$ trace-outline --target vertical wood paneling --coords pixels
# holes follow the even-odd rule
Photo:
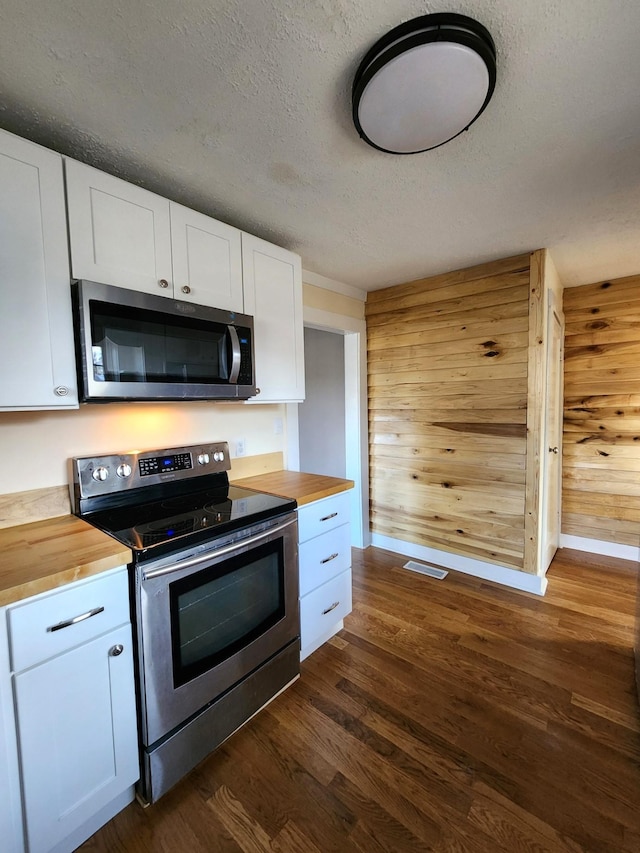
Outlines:
[[[563,450],[563,533],[636,546],[640,539],[640,275],[567,289],[563,295],[566,322],[565,345],[565,392]]]
[[[370,432],[371,522],[373,532],[519,569],[524,568],[528,381],[530,289],[530,254],[369,293],[367,306]]]

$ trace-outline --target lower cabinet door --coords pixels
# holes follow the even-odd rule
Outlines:
[[[301,649],[303,658],[317,647],[317,643],[320,638],[326,638],[327,633],[352,610],[352,593],[351,570],[350,568],[317,588],[300,599]]]
[[[131,631],[128,624],[13,677],[18,726],[28,853],[44,853],[62,841],[137,780],[139,773]]]

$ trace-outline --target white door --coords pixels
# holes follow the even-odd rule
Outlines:
[[[0,130],[0,410],[71,408],[78,406],[66,229],[62,160],[59,155]]]
[[[304,356],[301,259],[298,255],[250,235],[242,233],[242,246],[245,312],[254,316],[254,334],[256,381],[261,393],[251,402],[301,402],[305,397],[304,372]]]
[[[13,677],[14,683],[26,829],[29,853],[45,853],[95,815],[138,779],[138,756],[131,632],[128,624]],[[124,651],[115,657],[110,651],[118,644],[124,645]]]
[[[178,204],[171,202],[170,207],[174,286],[174,295],[181,300],[242,313],[243,308],[242,258],[241,251],[241,232],[237,229]]]
[[[70,159],[65,159],[71,258],[71,271],[74,278],[90,280],[163,296],[173,296],[169,201],[137,186]]]
[[[541,483],[543,491],[541,545],[541,570],[546,571],[559,545],[561,522],[562,450],[563,392],[563,341],[564,331],[563,324],[552,302],[547,315],[547,371],[546,380],[547,394],[545,414],[545,441],[543,449],[543,469]]]

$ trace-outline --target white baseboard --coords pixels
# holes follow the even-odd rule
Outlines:
[[[639,532],[639,546],[634,546],[593,539],[567,534],[561,534],[559,544],[560,548],[565,548],[588,552],[600,555],[613,557],[632,561],[636,563],[640,561],[640,530]]]
[[[429,561],[445,568],[471,575],[523,591],[543,596],[547,588],[547,577],[535,575],[436,549],[373,533],[372,538],[372,545],[407,556]]]

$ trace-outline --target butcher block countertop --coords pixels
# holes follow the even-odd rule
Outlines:
[[[292,471],[281,470],[274,472],[262,474],[233,481],[234,485],[254,489],[282,497],[295,499],[299,506],[354,488],[354,482],[351,480]]]
[[[106,534],[74,516],[68,515],[32,523],[0,529],[0,606],[10,604],[38,593],[49,591],[70,582],[130,563],[132,559],[131,551]]]

